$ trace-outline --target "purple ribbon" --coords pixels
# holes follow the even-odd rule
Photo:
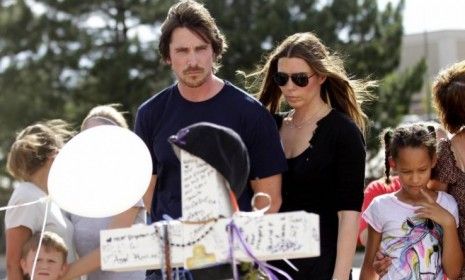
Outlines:
[[[229,257],[232,263],[234,264],[234,259],[233,255],[234,247],[234,235],[238,238],[239,242],[247,255],[249,256],[258,267],[260,271],[263,271],[270,280],[278,280],[277,276],[273,272],[273,271],[283,276],[289,280],[293,279],[285,272],[265,262],[260,260],[253,255],[252,248],[247,243],[244,239],[243,235],[238,227],[234,222],[232,218],[230,222],[227,226],[227,229],[230,235],[229,240]],[[233,270],[234,280],[239,280],[237,277],[238,273],[237,272],[237,266],[233,265]]]

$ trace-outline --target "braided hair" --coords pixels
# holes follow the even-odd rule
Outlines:
[[[396,160],[401,149],[409,147],[414,148],[423,147],[427,149],[430,158],[434,157],[436,153],[436,135],[434,126],[427,126],[420,124],[412,124],[397,127],[396,129],[387,128],[382,133],[382,141],[384,142],[385,150],[385,180],[386,184],[390,184],[390,169],[389,158]]]

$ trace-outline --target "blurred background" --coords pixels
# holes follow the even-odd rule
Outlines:
[[[0,206],[6,205],[14,183],[6,172],[5,163],[7,152],[18,130],[36,121],[53,118],[62,118],[77,126],[90,108],[98,104],[121,103],[131,123],[138,105],[155,93],[174,82],[174,77],[157,52],[159,29],[168,9],[175,1],[161,0],[0,0]],[[379,80],[380,85],[375,92],[376,99],[363,107],[371,122],[367,140],[368,155],[367,180],[381,176],[382,168],[375,158],[379,148],[377,136],[382,128],[413,120],[435,120],[436,116],[431,105],[430,85],[438,71],[451,63],[465,59],[465,23],[459,12],[465,10],[465,1],[456,0],[221,0],[202,1],[214,17],[229,42],[229,48],[223,59],[218,75],[243,87],[245,82],[235,71],[251,72],[262,62],[266,53],[285,37],[295,32],[312,31],[328,46],[342,55],[351,76]],[[0,212],[0,255],[4,250],[4,235],[3,212]]]

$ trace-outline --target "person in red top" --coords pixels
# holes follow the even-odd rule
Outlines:
[[[393,176],[390,178],[381,178],[373,181],[368,184],[364,191],[364,198],[361,213],[363,213],[370,204],[373,199],[378,196],[383,194],[390,193],[396,191],[400,189],[400,182],[398,176]],[[360,216],[359,233],[359,242],[362,246],[366,246],[367,236],[368,233],[366,221]]]

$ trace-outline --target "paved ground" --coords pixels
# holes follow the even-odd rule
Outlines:
[[[363,262],[364,254],[363,250],[362,252],[357,252],[354,259],[353,266],[354,267],[358,267],[360,268]]]
[[[363,261],[364,253],[365,252],[357,252],[354,259],[353,268],[352,274],[353,280],[357,280],[359,279],[360,269]]]
[[[0,255],[0,279],[4,280],[4,279],[6,280],[6,262],[5,257],[4,255]]]

